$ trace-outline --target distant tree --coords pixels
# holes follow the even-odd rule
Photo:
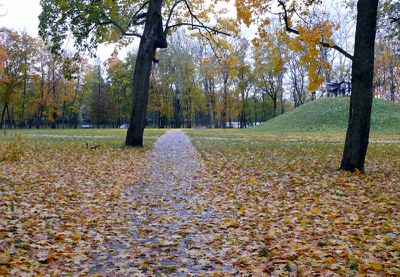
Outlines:
[[[148,99],[149,86],[152,64],[156,57],[156,49],[167,47],[167,35],[180,26],[188,26],[208,36],[221,31],[206,26],[203,22],[207,21],[207,16],[215,6],[209,5],[204,1],[198,0],[191,2],[185,0],[171,1],[156,0],[144,1],[130,1],[126,0],[112,1],[72,0],[41,0],[42,10],[40,17],[40,35],[51,42],[52,49],[59,52],[63,44],[70,34],[74,35],[76,45],[79,49],[93,51],[98,43],[109,42],[120,42],[125,45],[130,37],[139,37],[140,41],[133,79],[133,105],[125,145],[130,146],[143,146],[143,137]]]
[[[298,52],[290,51],[288,54],[288,60],[287,65],[288,69],[287,71],[288,81],[288,85],[295,108],[305,103],[309,100],[309,91],[307,90],[308,84],[307,68],[302,64],[300,55]]]
[[[217,91],[216,93],[217,82],[215,72],[217,61],[211,52],[210,48],[203,45],[199,54],[200,63],[199,70],[200,77],[202,80],[203,89],[204,93],[206,109],[206,126],[210,128],[218,126],[217,115]]]
[[[396,45],[395,41],[381,35],[379,35],[376,43],[375,60],[374,88],[374,92],[377,97],[391,101],[400,101],[400,94],[399,90],[400,86],[400,49],[396,49]]]
[[[85,76],[89,71],[90,67],[89,63],[87,59],[70,59],[71,63],[72,61],[70,76],[70,80],[68,80],[68,85],[70,88],[64,97],[63,108],[63,119],[68,118],[70,128],[78,128],[79,115],[83,104],[86,100],[89,94],[89,89],[85,81]]]
[[[192,115],[191,94],[195,89],[197,81],[195,75],[195,70],[196,58],[191,52],[196,50],[197,46],[193,41],[189,40],[184,32],[178,31],[169,37],[169,47],[166,49],[160,52],[160,56],[159,71],[162,75],[162,81],[169,90],[172,97],[172,101],[171,105],[173,110],[173,127],[177,128],[181,128],[187,116],[191,119]]]
[[[24,54],[21,50],[21,37],[19,33],[5,28],[0,28],[0,44],[6,53],[3,52],[3,63],[0,87],[0,103],[2,107],[0,127],[1,129],[4,125],[6,114],[8,119],[9,127],[15,124],[10,111],[13,103],[18,96],[17,92],[23,85],[24,78],[23,74],[24,70]]]
[[[290,80],[295,77],[292,88],[293,93],[297,87],[297,74],[290,74],[292,73],[296,73],[296,69],[291,66],[295,59],[289,59],[289,49],[284,44],[281,39],[282,33],[275,25],[267,31],[258,39],[254,40],[255,49],[254,50],[255,70],[256,84],[263,93],[273,101],[273,116],[277,116],[277,104],[279,99],[281,112],[283,112],[283,84],[284,74],[288,71]],[[295,102],[295,106],[299,102],[296,94],[293,94]]]
[[[374,87],[376,96],[392,101],[400,101],[400,94],[399,90],[400,86],[400,21],[398,20],[400,12],[400,5],[399,1],[388,0],[384,1],[381,1],[379,6],[377,38],[376,42],[375,61]]]
[[[398,44],[400,40],[400,2],[397,0],[384,0],[380,2],[379,17],[379,29],[385,29],[385,33],[391,38],[397,40]]]
[[[235,55],[237,56],[236,73],[234,80],[235,85],[236,89],[236,93],[239,101],[241,102],[238,107],[239,111],[239,116],[240,128],[246,128],[248,122],[250,118],[250,107],[249,103],[250,99],[250,92],[254,85],[254,76],[249,59],[247,58],[249,54],[250,48],[250,44],[246,38],[238,37],[235,44],[236,51]]]
[[[32,76],[34,73],[34,67],[31,65],[35,64],[36,57],[37,51],[37,41],[26,33],[21,33],[20,38],[20,47],[22,62],[21,68],[22,80],[22,84],[21,91],[18,103],[19,109],[18,119],[20,127],[26,127],[28,118],[30,120],[34,112],[30,104],[34,99],[33,98]]]
[[[88,115],[90,120],[94,124],[99,128],[101,125],[106,126],[106,124],[112,122],[112,119],[116,116],[117,112],[116,105],[110,92],[109,85],[105,81],[103,77],[103,67],[98,59],[96,63],[92,68],[87,74],[87,84],[90,89],[90,94],[88,100]]]
[[[118,106],[119,113],[117,117],[117,124],[119,127],[122,123],[126,123],[129,119],[131,110],[133,93],[132,90],[132,77],[134,69],[134,61],[136,57],[131,51],[124,61],[120,60],[116,55],[114,55],[106,61],[106,66],[108,81],[110,88],[110,92],[115,102]]]

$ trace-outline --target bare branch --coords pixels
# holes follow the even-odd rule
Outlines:
[[[186,1],[184,0],[178,0],[180,1],[176,1],[172,7],[169,12],[168,18],[166,23],[165,32],[166,34],[166,32],[169,28],[169,24],[172,16],[175,9],[178,5],[179,4],[182,2]]]
[[[218,43],[216,43],[216,42],[211,36],[211,39],[207,36],[202,33],[201,29],[199,29],[199,33],[203,38],[207,40],[215,57],[217,58],[219,64],[220,63],[221,63],[220,59],[215,48],[214,49],[214,45],[215,43],[218,47]]]
[[[207,26],[194,24],[192,23],[179,23],[172,25],[167,29],[170,29],[181,26],[189,26],[195,29],[200,28],[201,28],[213,33],[216,33],[225,35],[230,36],[229,34],[224,32]]]
[[[344,55],[346,57],[351,60],[353,60],[353,56],[349,53],[340,47],[335,44],[336,45],[331,45],[325,42],[319,42],[320,45],[325,47],[333,49]]]

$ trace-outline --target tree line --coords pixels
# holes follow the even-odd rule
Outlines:
[[[158,51],[158,63],[152,68],[146,124],[155,127],[191,128],[203,126],[210,128],[245,127],[252,126],[314,99],[328,96],[324,84],[350,79],[351,64],[330,49],[321,47],[318,60],[316,77],[306,73],[315,65],[303,60],[306,49],[296,49],[296,43],[282,31],[277,22],[272,22],[263,31],[264,35],[252,40],[240,33],[230,37],[218,38],[218,48],[182,30],[175,33],[168,38],[169,48]],[[25,33],[2,28],[0,32],[1,114],[1,128],[37,128],[117,127],[126,126],[130,116],[133,96],[132,82],[136,59],[136,51],[128,52],[122,60],[116,54],[103,62],[98,59],[90,61],[86,58],[78,58],[68,53],[61,56],[54,55],[41,39],[32,37]],[[400,101],[400,76],[399,40],[393,37],[393,33],[383,23],[377,34],[375,62],[374,96],[392,101]],[[345,28],[352,23],[344,10],[334,18],[342,25],[342,33],[338,32],[333,38],[342,45],[353,35]]]

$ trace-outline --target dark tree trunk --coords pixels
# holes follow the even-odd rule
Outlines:
[[[285,111],[284,112],[283,90],[283,75],[281,72],[278,76],[278,82],[279,92],[278,92],[280,99],[280,111],[282,115]]]
[[[125,145],[128,146],[143,146],[143,135],[145,124],[148,99],[149,83],[153,59],[154,61],[155,52],[157,48],[166,48],[167,46],[166,40],[163,33],[161,10],[163,0],[150,0],[147,15],[144,31],[140,43],[135,68],[133,79],[133,97],[132,110],[129,122]]]
[[[277,94],[274,94],[274,97],[272,97],[273,105],[273,117],[276,117],[277,115]]]
[[[378,0],[359,0],[357,6],[358,11],[353,62],[352,67],[352,91],[350,101],[350,105],[349,120],[343,156],[340,169],[348,171],[354,171],[357,169],[364,172],[364,164],[369,141],[370,122],[373,94],[374,47],[376,31],[376,25]]]
[[[3,125],[5,130],[6,126],[6,125],[4,120],[7,107],[7,104],[5,104],[3,108],[1,119],[0,124],[0,129],[4,128],[3,127]]]

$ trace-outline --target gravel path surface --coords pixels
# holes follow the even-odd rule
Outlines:
[[[217,251],[213,246],[213,242],[222,238],[214,233],[215,223],[219,221],[220,215],[210,207],[202,180],[206,175],[202,161],[189,139],[182,131],[167,131],[156,143],[147,165],[147,177],[150,183],[134,185],[130,191],[126,192],[132,200],[132,204],[135,209],[127,217],[131,224],[129,232],[118,242],[109,242],[108,248],[112,248],[115,252],[105,260],[98,259],[96,267],[92,268],[91,273],[105,273],[109,276],[239,276],[239,272],[230,264],[223,262],[224,251]]]

